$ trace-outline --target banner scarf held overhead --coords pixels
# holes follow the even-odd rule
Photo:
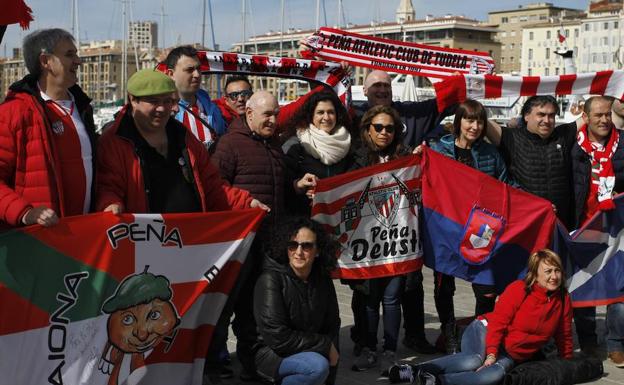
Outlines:
[[[519,96],[546,95],[583,95],[590,94],[611,96],[621,100],[624,96],[624,70],[609,70],[590,73],[584,73],[553,76],[529,76],[495,75],[458,75],[449,77],[442,81],[434,84],[438,107],[438,111],[443,111],[447,106],[462,102],[468,98],[476,100]]]
[[[391,72],[438,78],[445,78],[456,72],[481,74],[494,72],[494,61],[488,53],[446,48],[408,42],[404,42],[354,33],[332,28],[323,27],[311,36],[305,38],[304,43],[309,49],[306,53],[310,54],[322,59],[338,62],[345,61],[354,66],[364,67]]]
[[[338,63],[304,59],[235,53],[204,51],[198,51],[201,73],[230,73],[290,78],[323,83],[331,87],[345,105],[349,105],[349,89],[351,85],[350,77],[343,71]]]
[[[103,213],[63,218],[53,227],[29,226],[0,234],[0,379],[0,383],[23,384],[45,383],[70,385],[77,384],[105,385],[126,383],[173,384],[201,384],[204,361],[214,329],[264,214],[264,210],[248,209],[228,212],[187,214],[130,214],[114,215]]]
[[[352,279],[366,279],[403,274],[420,269],[422,265],[422,250],[419,231],[420,179],[421,175],[420,160],[419,156],[408,156],[391,162],[380,164],[321,180],[317,183],[312,208],[312,218],[325,226],[340,242],[340,253],[337,272],[339,278]]]

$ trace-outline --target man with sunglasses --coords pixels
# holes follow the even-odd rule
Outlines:
[[[25,63],[29,74],[11,86],[5,102],[0,106],[0,229],[17,226],[37,224],[48,226],[55,224],[59,217],[84,214],[90,212],[93,193],[93,149],[96,137],[90,98],[77,85],[77,72],[81,62],[72,36],[69,32],[56,28],[35,31],[25,37],[23,47]]]
[[[190,46],[180,46],[170,51],[165,61],[167,68],[167,75],[173,79],[179,95],[179,109],[175,114],[175,118],[182,123],[209,149],[216,141],[217,137],[223,135],[226,131],[226,124],[217,105],[211,101],[210,97],[206,91],[200,88],[201,80],[200,62],[197,56],[197,50]]]
[[[247,77],[243,75],[231,75],[227,77],[224,88],[224,96],[214,102],[219,108],[228,128],[234,119],[244,115],[246,103],[253,94],[252,86]]]

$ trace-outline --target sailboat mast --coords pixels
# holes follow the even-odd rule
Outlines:
[[[246,32],[246,0],[242,0],[242,39],[241,52],[243,53],[245,52]]]

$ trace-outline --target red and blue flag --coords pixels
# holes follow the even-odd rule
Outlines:
[[[422,162],[423,240],[425,264],[434,270],[480,284],[496,285],[501,290],[509,283],[525,275],[528,256],[533,252],[549,246],[556,219],[551,203],[546,200],[512,187],[472,168],[437,153],[429,149],[425,149]]]

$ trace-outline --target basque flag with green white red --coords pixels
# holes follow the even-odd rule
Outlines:
[[[215,325],[248,251],[264,212],[258,208],[238,211],[201,214],[126,214],[118,216],[102,213],[62,219],[58,225],[48,228],[33,226],[0,234],[0,384],[201,384],[204,359]]]
[[[421,202],[421,175],[420,156],[410,155],[397,160],[364,168],[351,172],[320,180],[315,189],[312,208],[312,218],[325,226],[327,230],[337,238],[341,245],[337,273],[339,278],[350,279],[365,279],[397,275],[417,270],[422,267],[422,248],[419,230],[419,206]]]

